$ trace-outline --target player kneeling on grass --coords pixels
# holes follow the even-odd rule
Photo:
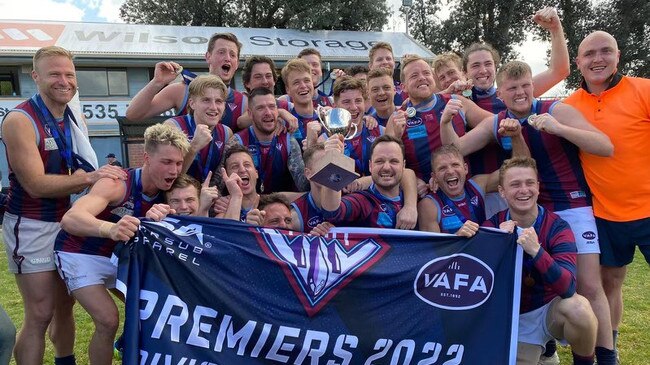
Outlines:
[[[517,243],[524,249],[519,327],[517,364],[537,364],[546,343],[553,338],[567,341],[572,347],[574,365],[594,364],[594,348],[596,339],[597,321],[589,303],[586,298],[576,294],[576,272],[577,250],[574,236],[568,224],[557,215],[537,204],[539,193],[539,184],[535,160],[527,157],[515,157],[504,162],[499,171],[499,193],[506,201],[509,208],[496,214],[482,225],[496,227],[509,232],[517,232],[518,236]]]
[[[98,180],[88,194],[79,199],[64,216],[61,222],[62,230],[57,237],[55,245],[55,256],[60,274],[71,293],[93,319],[95,330],[91,339],[88,352],[90,364],[111,364],[113,353],[113,342],[119,323],[118,310],[112,298],[106,289],[114,289],[117,271],[117,267],[110,262],[110,256],[118,242],[127,241],[134,236],[140,223],[138,217],[144,216],[150,207],[163,201],[163,192],[169,190],[182,169],[184,154],[189,150],[189,143],[186,136],[179,130],[170,126],[160,124],[148,127],[144,134],[144,163],[141,168],[128,170],[127,181],[105,178]],[[174,212],[166,206],[170,213]]]

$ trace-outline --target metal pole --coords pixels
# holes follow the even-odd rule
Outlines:
[[[407,6],[404,8],[406,9],[405,14],[405,19],[406,33],[408,36],[409,32],[409,14],[410,8],[411,7]]]

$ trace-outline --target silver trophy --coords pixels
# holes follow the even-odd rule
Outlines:
[[[328,188],[336,191],[340,191],[360,176],[355,171],[355,160],[337,151],[331,150],[326,150],[323,158],[315,161],[314,172],[310,179]],[[331,108],[318,107],[317,112],[320,123],[330,136],[336,134],[344,135],[344,139],[350,139],[357,134],[358,128],[356,124],[350,123],[351,119],[351,115],[349,111],[341,108]],[[350,134],[352,127],[354,127],[354,132]]]
[[[336,134],[340,134],[344,136],[344,139],[349,140],[357,134],[358,130],[357,124],[352,123],[351,125],[350,120],[352,119],[351,114],[348,110],[340,108],[328,108],[320,106],[317,109],[317,113],[321,124],[330,136]],[[354,133],[350,133],[352,128],[354,129]]]

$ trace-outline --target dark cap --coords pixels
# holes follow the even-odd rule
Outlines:
[[[116,158],[116,155],[114,153],[110,153],[105,157],[108,158]]]

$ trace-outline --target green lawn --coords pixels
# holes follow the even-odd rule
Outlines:
[[[625,311],[623,326],[621,326],[618,345],[622,364],[627,365],[646,365],[650,363],[650,279],[650,269],[638,252],[634,261],[629,267],[627,280],[624,289]],[[22,303],[12,274],[8,273],[6,253],[3,248],[0,252],[0,302],[19,329],[22,319]],[[86,352],[93,329],[92,321],[80,306],[76,304],[75,311],[77,326],[77,332],[76,355],[78,364],[89,364]],[[569,348],[560,348],[561,364],[572,364]],[[53,364],[53,350],[48,341],[44,364]],[[120,364],[117,360],[113,364]]]

